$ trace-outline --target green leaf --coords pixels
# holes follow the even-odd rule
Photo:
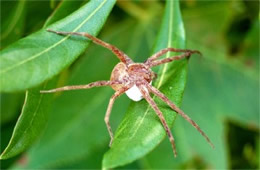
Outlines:
[[[35,140],[39,137],[47,122],[48,116],[52,95],[40,94],[39,91],[43,89],[49,88],[54,88],[56,84],[56,79],[46,82],[42,85],[28,91],[26,93],[25,103],[23,107],[23,110],[18,121],[17,122],[11,139],[8,145],[5,150],[1,155],[1,159],[6,159],[15,155],[16,155],[30,147]],[[68,2],[64,1],[65,5],[61,4],[61,5],[56,11],[54,15],[47,21],[46,26],[53,21],[61,18],[65,15],[67,15],[75,9],[77,5],[80,6],[79,2],[75,3],[71,1]],[[69,4],[74,6],[72,9],[68,10]]]
[[[124,165],[142,157],[153,149],[162,141],[166,134],[164,129],[155,113],[147,103],[145,100],[136,103],[132,102],[129,109],[115,134],[115,138],[111,148],[104,156],[103,161],[103,168],[112,168]],[[184,48],[185,37],[183,25],[178,1],[166,1],[166,8],[161,29],[155,49],[155,51],[168,47]],[[187,61],[183,60],[161,66],[157,80],[153,84],[178,105],[180,105],[186,81],[186,76],[187,72],[186,69]],[[160,101],[155,98],[168,124],[172,127],[176,114],[172,110]],[[170,142],[169,144],[169,152],[172,152]],[[170,57],[169,53],[166,57]]]
[[[24,28],[25,21],[26,7],[26,1],[24,0],[23,0],[16,1],[12,1],[14,2],[7,1],[1,2],[1,34],[0,39],[1,49],[11,43],[17,40],[22,36]]]
[[[24,31],[26,36],[27,36],[38,31],[42,29],[44,24],[45,23],[47,18],[50,16],[53,11],[50,6],[50,2],[48,1],[27,1],[27,13],[25,29]],[[60,19],[62,19],[61,17]]]
[[[48,89],[53,85],[45,83],[44,85],[34,89],[29,92],[26,93],[25,101],[22,112],[17,122],[13,133],[8,145],[0,156],[0,159],[6,159],[14,156],[20,153],[29,147],[39,136],[39,134],[43,129],[46,123],[48,117],[46,113],[48,113],[49,106],[51,99],[51,95],[47,95],[41,94],[38,92],[43,89]]]
[[[228,154],[226,148],[228,147],[225,138],[220,138],[220,136],[224,136],[226,130],[223,125],[225,125],[226,121],[230,120],[249,127],[259,128],[259,106],[259,96],[255,91],[259,86],[259,82],[244,74],[226,65],[217,65],[213,62],[206,61],[202,62],[195,61],[191,68],[195,73],[191,73],[190,81],[193,82],[191,87],[191,82],[187,88],[188,97],[184,98],[185,104],[184,106],[187,111],[192,111],[199,114],[199,109],[205,113],[194,115],[194,120],[200,120],[202,126],[206,128],[212,136],[212,138],[215,142],[216,148],[214,151],[209,148],[204,147],[203,141],[199,139],[195,141],[187,140],[189,145],[187,148],[195,148],[196,152],[202,156],[205,161],[217,169],[228,168]],[[183,125],[184,134],[192,138],[196,138],[197,134],[194,134],[194,131],[186,129]],[[200,104],[204,100],[210,99],[210,103],[205,103],[202,107]],[[191,100],[196,96],[199,96],[199,98],[191,104]],[[205,88],[199,88],[203,86],[201,82],[206,82]],[[190,92],[192,88],[196,88],[196,91]],[[216,92],[211,92],[213,88]],[[219,100],[223,98],[226,100]],[[202,81],[195,81],[200,80]]]
[[[63,69],[72,63],[86,48],[89,43],[83,38],[79,37],[71,38],[71,36],[61,36],[48,32],[44,28],[42,30],[23,39],[17,42],[0,52],[0,69],[1,85],[0,90],[8,92],[22,90],[38,85],[46,80],[51,78],[59,73]],[[49,27],[48,28],[55,30],[71,31],[76,32],[87,32],[95,36],[99,32],[105,21],[115,2],[115,0],[92,0],[74,13]]]
[[[174,125],[174,131],[178,139],[176,142],[178,150],[181,154],[176,159],[170,158],[171,154],[167,150],[167,145],[161,146],[145,158],[148,165],[144,168],[154,168],[173,169],[179,168],[189,161],[197,158],[206,165],[205,169],[210,167],[216,169],[227,169],[229,166],[229,154],[227,149],[228,147],[226,136],[227,121],[231,121],[243,126],[244,127],[250,127],[254,129],[259,129],[259,95],[254,91],[259,87],[259,83],[257,81],[246,74],[234,69],[226,64],[220,64],[206,59],[202,61],[191,58],[189,65],[189,78],[187,82],[186,90],[183,101],[183,107],[185,111],[199,114],[191,115],[195,121],[208,132],[214,142],[215,146],[214,150],[209,147],[206,147],[206,143],[200,136],[185,120],[177,119]],[[157,164],[155,160],[163,156],[169,158],[164,160]],[[214,55],[215,51],[211,54]]]
[[[8,123],[16,118],[20,111],[24,97],[24,95],[19,93],[15,94],[11,94],[4,93],[0,94],[0,117],[1,117],[0,121],[0,125],[2,126],[7,123]]]
[[[221,43],[217,44],[213,47],[208,46],[209,44],[203,41],[208,38],[215,39],[223,34],[224,29],[220,32],[211,31],[214,26],[210,27],[211,23],[207,22],[210,35],[204,33],[204,37],[201,36],[200,30],[194,30],[191,21],[195,25],[207,25],[199,23],[209,16],[201,17],[199,15],[195,18],[193,15],[192,20],[187,20],[190,30],[190,34],[194,36],[198,36],[197,38],[188,39],[188,48],[199,49],[205,57],[201,60],[192,57],[189,64],[189,76],[182,105],[184,110],[188,113],[199,113],[192,116],[195,121],[202,127],[207,130],[215,144],[215,150],[205,146],[206,144],[200,136],[193,128],[189,128],[190,125],[184,120],[177,120],[174,125],[174,131],[179,140],[176,141],[178,150],[182,153],[175,159],[170,158],[171,154],[167,150],[168,145],[164,144],[159,147],[144,159],[146,164],[145,169],[181,169],[186,163],[186,168],[200,169],[226,169],[231,167],[231,158],[239,155],[232,155],[229,151],[230,144],[234,143],[239,143],[244,140],[251,146],[251,142],[242,135],[243,140],[233,138],[232,141],[228,141],[227,132],[229,122],[250,130],[259,131],[259,75],[258,70],[254,67],[257,67],[259,53],[258,48],[259,40],[256,38],[259,32],[258,25],[258,20],[256,19],[249,33],[243,48],[243,53],[241,58],[247,58],[252,60],[250,67],[242,63],[241,59],[229,59],[235,56],[229,56],[218,48],[224,45]],[[211,7],[207,6],[212,12],[211,14],[216,21],[222,21],[223,14],[230,10],[228,4],[220,6],[211,3]],[[192,160],[198,160],[205,166],[201,168],[199,164],[189,165]],[[159,156],[168,158],[156,162]],[[250,157],[250,160],[254,160],[256,157]],[[244,147],[240,145],[236,147]],[[256,148],[253,152],[257,152]],[[193,10],[187,10],[190,12]],[[194,9],[199,10],[195,7]],[[194,42],[195,39],[198,41]]]
[[[70,14],[80,7],[83,3],[82,1],[62,1],[62,3],[58,5],[57,9],[53,12],[47,20],[44,25],[44,27],[48,27],[46,26],[50,25],[63,18]],[[51,1],[51,3],[56,3],[53,1]]]

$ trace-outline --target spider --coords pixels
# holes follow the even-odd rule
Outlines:
[[[66,86],[54,89],[39,91],[42,93],[51,93],[61,91],[73,90],[82,89],[87,89],[95,87],[106,86],[111,86],[116,92],[111,96],[104,119],[110,136],[110,141],[109,146],[111,146],[113,139],[113,134],[109,120],[112,108],[115,101],[118,97],[124,93],[131,99],[135,101],[140,101],[143,97],[152,108],[158,116],[168,136],[171,143],[174,155],[176,158],[177,154],[174,138],[166,121],[162,113],[157,105],[153,99],[151,98],[150,93],[154,94],[162,100],[181,116],[188,121],[191,125],[195,127],[211,146],[213,148],[215,147],[208,137],[195,122],[163,94],[163,93],[151,85],[152,80],[156,78],[157,75],[151,70],[151,66],[152,67],[178,60],[190,57],[190,55],[196,53],[200,54],[200,52],[195,50],[191,50],[170,48],[166,48],[161,50],[154,54],[150,57],[143,63],[136,63],[124,53],[116,47],[97,38],[87,33],[81,32],[68,32],[56,31],[48,29],[47,31],[61,35],[74,35],[83,36],[91,40],[95,43],[104,47],[110,50],[117,56],[120,61],[114,68],[111,74],[110,80],[106,81],[98,81],[94,82],[84,85],[80,85]],[[157,59],[161,56],[168,52],[183,52],[183,54],[162,59]]]

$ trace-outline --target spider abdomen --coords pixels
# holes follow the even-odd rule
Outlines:
[[[116,84],[110,86],[116,91],[124,87],[124,83],[127,83],[129,78],[129,74],[128,74],[126,65],[123,63],[121,62],[117,64],[114,68],[111,74],[110,80],[113,81],[118,81],[123,83],[121,84]]]

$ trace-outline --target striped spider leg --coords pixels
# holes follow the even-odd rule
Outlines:
[[[157,105],[151,97],[149,93],[153,93],[170,106],[170,108],[174,110],[190,123],[190,124],[196,128],[212,147],[215,147],[207,136],[194,121],[190,119],[187,115],[172,102],[162,93],[157,89],[151,85],[152,80],[156,78],[156,74],[151,70],[151,66],[152,67],[189,57],[193,54],[196,53],[200,54],[200,52],[195,50],[189,50],[170,48],[166,48],[161,50],[150,57],[143,63],[135,63],[125,54],[116,47],[101,40],[87,33],[79,32],[65,32],[49,30],[48,31],[58,34],[63,35],[76,35],[83,36],[91,40],[95,43],[104,47],[110,50],[118,57],[120,61],[114,68],[111,74],[110,81],[99,81],[95,82],[85,85],[67,86],[55,89],[41,91],[41,93],[50,93],[60,91],[80,89],[88,89],[93,87],[106,86],[111,86],[116,92],[111,96],[105,117],[105,121],[110,137],[110,142],[109,146],[111,146],[113,139],[113,133],[109,121],[110,115],[115,99],[124,93],[131,99],[135,101],[140,101],[143,97],[157,114],[168,136],[172,146],[175,158],[177,155],[174,138],[166,121],[162,113]],[[161,56],[168,52],[183,52],[183,54],[162,59],[157,59]]]

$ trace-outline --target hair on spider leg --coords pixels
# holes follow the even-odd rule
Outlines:
[[[57,34],[62,35],[71,35],[82,36],[87,38],[91,40],[95,43],[108,49],[114,53],[120,61],[113,69],[109,80],[99,81],[90,83],[85,85],[81,85],[67,86],[54,89],[39,91],[42,93],[52,93],[60,91],[64,91],[82,89],[89,89],[95,87],[107,86],[111,86],[116,92],[111,96],[104,119],[110,136],[110,142],[109,146],[111,146],[113,141],[113,134],[109,119],[111,114],[113,105],[115,100],[124,93],[132,100],[139,101],[144,98],[153,109],[158,116],[168,136],[172,146],[174,155],[176,158],[177,154],[174,138],[166,121],[162,113],[159,108],[155,102],[151,97],[149,93],[151,93],[157,96],[167,104],[171,109],[175,111],[179,114],[195,128],[206,140],[214,149],[214,146],[208,137],[194,121],[180,109],[161,92],[150,84],[153,82],[151,81],[157,78],[157,74],[151,70],[151,68],[160,65],[165,64],[177,60],[188,58],[193,54],[197,54],[201,55],[200,51],[194,50],[181,49],[171,48],[166,48],[161,50],[154,54],[150,57],[143,63],[134,63],[132,59],[123,52],[116,47],[97,38],[87,33],[81,32],[70,32],[56,31],[48,29],[47,31]],[[162,55],[166,54],[168,52],[180,52],[184,54],[173,56],[167,58],[159,59]]]
[[[177,153],[175,143],[174,138],[170,130],[170,128],[167,123],[162,113],[155,102],[150,95],[148,91],[146,91],[147,87],[147,84],[142,84],[144,85],[139,85],[138,87],[140,90],[145,99],[153,109],[158,116],[168,136],[172,146],[173,152],[175,157],[177,157]]]

